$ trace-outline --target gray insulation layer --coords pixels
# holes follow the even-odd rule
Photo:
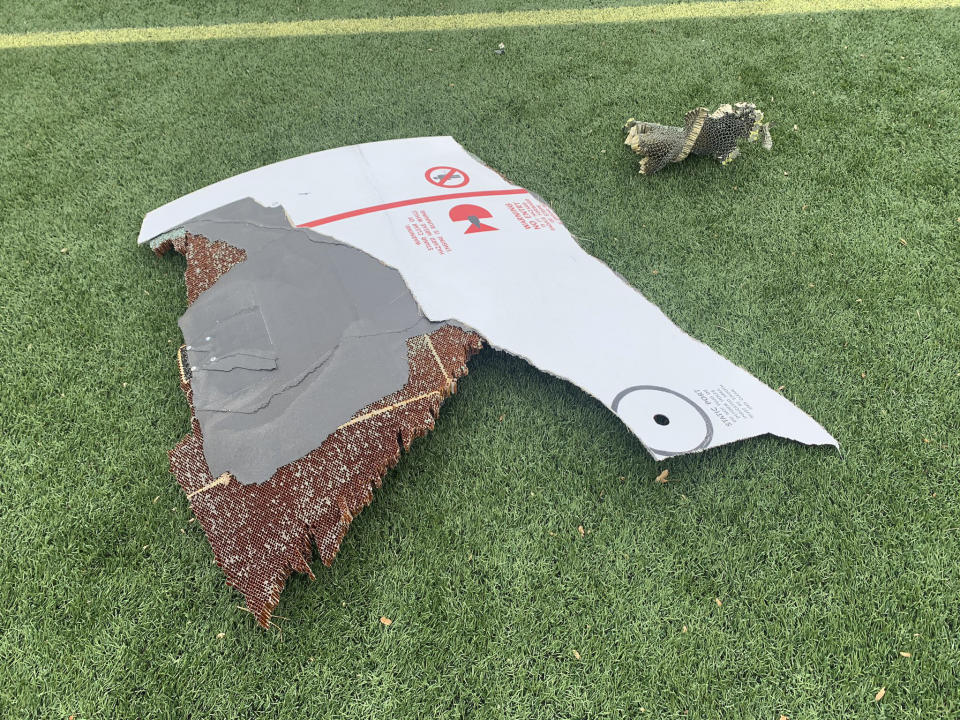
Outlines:
[[[399,272],[362,251],[315,232],[291,226],[282,208],[267,208],[245,198],[183,223],[185,231],[246,250],[246,260],[234,266],[188,308],[179,321],[188,350],[194,406],[203,436],[204,453],[213,477],[229,471],[240,483],[264,483],[279,468],[306,455],[364,407],[402,388],[410,376],[406,340],[442,327],[426,319]]]

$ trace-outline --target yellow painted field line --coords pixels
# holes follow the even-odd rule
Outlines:
[[[691,2],[634,6],[578,9],[562,9],[445,15],[336,19],[133,28],[0,34],[0,50],[22,48],[139,43],[178,42],[231,39],[259,39],[447,31],[485,30],[507,28],[621,24],[689,19],[721,19],[783,15],[797,15],[846,11],[959,8],[960,0],[746,0],[742,1]]]

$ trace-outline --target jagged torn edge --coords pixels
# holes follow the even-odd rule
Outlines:
[[[381,486],[384,473],[399,461],[401,449],[408,450],[413,440],[426,434],[433,426],[442,401],[456,390],[457,380],[467,373],[466,361],[483,346],[480,335],[448,324],[436,331],[407,341],[410,376],[406,386],[359,411],[354,417],[329,436],[320,447],[278,470],[267,482],[245,486],[226,474],[213,479],[204,458],[201,431],[194,413],[189,371],[184,347],[178,352],[181,386],[191,407],[191,430],[170,453],[170,465],[213,549],[216,562],[225,573],[228,585],[243,593],[247,607],[262,627],[267,627],[287,579],[294,570],[315,577],[309,565],[314,547],[323,564],[330,566],[353,518],[372,500],[372,490]],[[187,302],[192,302],[235,264],[244,260],[246,253],[224,242],[210,242],[180,229],[160,236],[150,247],[160,256],[173,249],[186,257]]]

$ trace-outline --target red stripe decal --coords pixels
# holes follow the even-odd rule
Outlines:
[[[297,226],[310,228],[345,219],[362,215],[406,206],[460,198],[490,196],[526,194],[528,190],[521,188],[514,189],[464,192],[430,196],[409,199],[362,208],[320,218]]]

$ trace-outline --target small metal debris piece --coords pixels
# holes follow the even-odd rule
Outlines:
[[[704,107],[695,108],[686,114],[683,127],[667,126],[629,119],[624,126],[627,136],[624,143],[640,156],[640,174],[652,175],[668,164],[680,162],[692,154],[712,157],[724,165],[733,161],[739,154],[738,142],[743,139],[753,143],[762,136],[762,148],[771,150],[773,142],[770,132],[770,123],[763,123],[764,114],[751,103],[738,103],[734,105],[724,104],[711,113]]]
[[[505,45],[502,41],[500,44],[499,42],[497,49],[493,52],[495,52],[495,54],[501,55],[505,54]]]

